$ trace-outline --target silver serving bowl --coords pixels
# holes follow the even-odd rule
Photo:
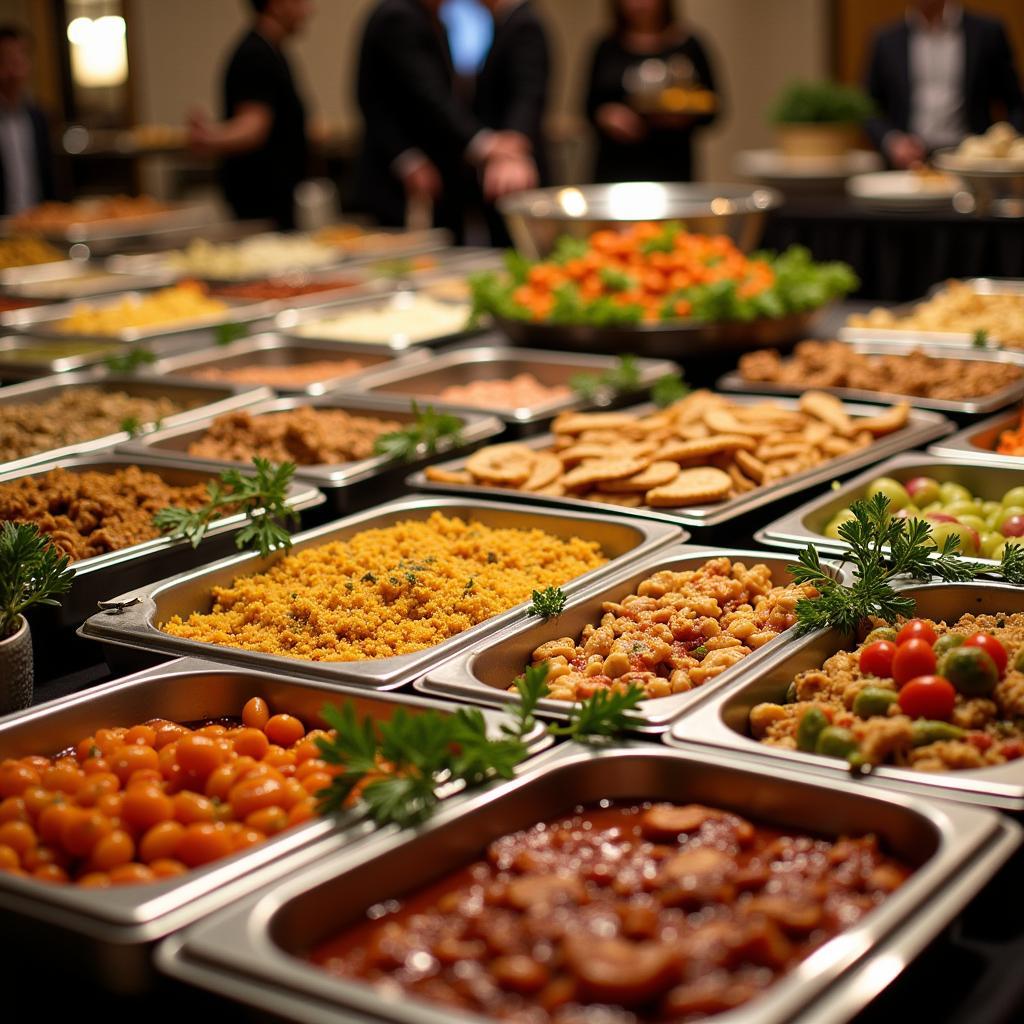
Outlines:
[[[595,230],[646,221],[679,221],[692,232],[728,235],[744,252],[752,249],[760,242],[766,213],[781,205],[784,197],[775,189],[738,184],[628,182],[612,184],[558,187],[528,191],[505,197],[498,204],[517,249],[529,258],[544,258],[560,236],[588,237]]]
[[[955,150],[947,149],[936,152],[932,162],[936,168],[954,173],[965,182],[974,199],[974,212],[995,216],[1024,217],[1024,162],[1018,159],[1013,160],[966,158],[957,154]],[[969,207],[963,207],[963,212],[968,212]]]

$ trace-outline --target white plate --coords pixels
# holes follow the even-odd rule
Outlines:
[[[913,171],[883,171],[857,175],[849,179],[846,184],[847,193],[853,198],[874,205],[889,207],[912,208],[947,206],[964,187],[960,179],[952,175],[932,176],[925,177]]]
[[[874,151],[855,149],[838,156],[812,157],[797,157],[787,156],[779,149],[755,149],[738,152],[736,159],[736,170],[745,177],[767,182],[843,181],[853,175],[878,169],[882,164],[881,158]]]

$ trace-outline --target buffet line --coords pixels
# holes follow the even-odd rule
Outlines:
[[[851,314],[834,340],[812,339],[814,317],[856,287],[848,267],[815,263],[806,252],[751,254],[737,233],[704,234],[674,222],[569,227],[543,258],[451,247],[438,232],[378,232],[347,224],[289,236],[262,233],[216,242],[190,208],[125,198],[33,210],[0,237],[0,521],[31,526],[63,556],[64,592],[27,616],[37,646],[54,647],[73,632],[95,644],[117,679],[0,717],[0,920],[26,950],[67,949],[67,965],[115,992],[146,992],[161,973],[285,1020],[407,1020],[632,1021],[850,1019],[967,906],[1020,846],[1024,771],[1024,281],[948,281],[910,307]],[[693,388],[710,353],[736,357],[729,373]]]

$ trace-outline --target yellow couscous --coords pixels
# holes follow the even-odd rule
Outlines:
[[[431,647],[530,598],[532,590],[563,584],[607,562],[598,543],[575,538],[565,540],[538,529],[493,528],[436,512],[425,521],[407,520],[389,527],[362,531],[348,540],[329,543],[285,557],[266,572],[236,579],[231,586],[214,588],[212,611],[168,619],[160,628],[181,638],[315,661],[357,661],[399,656]]]

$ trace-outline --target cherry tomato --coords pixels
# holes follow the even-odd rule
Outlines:
[[[133,862],[119,865],[108,872],[111,883],[115,885],[136,884],[142,884],[154,881],[156,876],[150,868],[142,864]]]
[[[155,746],[157,738],[157,730],[151,725],[143,725],[132,726],[126,733],[124,737],[124,742],[129,745],[139,744],[152,747]]]
[[[237,818],[246,819],[252,813],[265,807],[279,806],[285,788],[283,781],[272,776],[259,776],[241,781],[231,789],[229,797],[232,810]]]
[[[194,733],[180,739],[176,746],[176,761],[183,771],[191,775],[205,779],[227,759],[225,753],[217,743],[215,737]]]
[[[234,749],[239,755],[246,756],[259,760],[266,754],[270,744],[266,734],[259,729],[247,727],[240,730],[233,738]]]
[[[141,839],[138,850],[140,859],[144,862],[151,864],[155,861],[173,857],[178,844],[185,831],[185,826],[176,821],[165,821],[151,827]]]
[[[859,666],[862,673],[883,678],[888,678],[892,676],[892,669],[893,659],[897,651],[897,646],[892,642],[881,640],[872,643],[863,648],[859,657]]]
[[[38,838],[32,826],[22,821],[9,821],[0,825],[0,845],[4,845],[14,850],[23,861],[27,853],[35,848],[38,842]]]
[[[31,819],[24,799],[20,796],[12,796],[3,799],[0,803],[0,823],[11,821],[29,822]]]
[[[163,858],[158,860],[153,861],[149,866],[155,877],[160,878],[172,877],[184,873],[187,869],[186,865],[178,860],[170,858]]]
[[[266,723],[264,730],[270,741],[283,747],[289,747],[302,739],[305,734],[305,728],[299,719],[287,714],[277,714],[270,718]]]
[[[69,877],[66,871],[58,865],[52,864],[43,864],[39,866],[32,871],[32,877],[38,880],[52,883],[61,884],[69,882]]]
[[[17,796],[30,786],[40,786],[40,776],[37,771],[12,759],[0,763],[0,797]]]
[[[232,842],[230,834],[222,823],[198,823],[189,825],[177,845],[176,858],[189,867],[195,867],[222,858],[232,852]]]
[[[113,822],[99,811],[80,809],[64,825],[61,832],[61,841],[64,848],[71,854],[81,857],[88,857],[98,842],[113,830]]]
[[[131,862],[135,852],[135,845],[130,835],[122,829],[116,829],[101,839],[95,846],[88,862],[92,868],[101,871],[110,871],[119,866]]]
[[[125,825],[140,832],[144,832],[161,822],[172,820],[175,816],[175,801],[164,793],[160,786],[153,783],[146,782],[130,786],[125,794],[122,803],[121,817]]]
[[[93,871],[81,876],[77,880],[78,886],[84,888],[106,888],[110,887],[112,883],[109,874],[103,872]]]
[[[248,727],[262,729],[268,722],[270,716],[269,707],[264,699],[257,697],[252,697],[245,705],[242,712],[242,722]]]
[[[1008,661],[1008,653],[1005,647],[998,639],[991,635],[979,632],[971,635],[964,642],[962,646],[979,648],[987,653],[991,657],[997,668],[1001,679],[1005,674]]]
[[[915,618],[905,623],[897,635],[896,642],[898,646],[911,639],[923,639],[930,645],[935,643],[937,635],[931,623],[926,620]]]
[[[931,642],[924,638],[911,638],[898,646],[892,662],[892,677],[900,687],[917,677],[930,675],[935,672],[937,661]]]
[[[948,680],[940,676],[930,675],[921,675],[910,680],[901,688],[898,699],[899,706],[904,713],[914,718],[925,718],[930,720],[947,721],[951,718],[955,702],[956,690]]]
[[[148,769],[159,770],[159,756],[154,748],[146,745],[125,743],[114,750],[110,756],[111,766],[121,783],[125,783],[135,771]]]
[[[4,845],[0,845],[0,871],[10,871],[20,868],[20,859],[17,852],[9,846]]]

